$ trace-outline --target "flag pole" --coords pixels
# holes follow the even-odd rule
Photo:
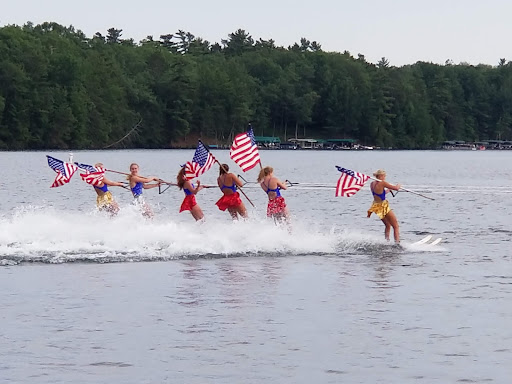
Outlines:
[[[240,191],[243,195],[249,202],[254,208],[255,206],[242,189],[242,187],[238,187]],[[229,173],[227,169],[217,160],[213,155],[212,153],[212,157],[216,160],[214,161],[223,169],[225,173]],[[211,152],[208,146],[204,144],[201,140],[197,140],[202,143],[206,150],[211,154]]]
[[[118,171],[107,169],[104,170],[110,172],[124,175],[129,176],[131,175],[128,173]]]
[[[105,169],[106,172],[110,172],[119,174],[128,176],[131,174],[118,171],[107,169]],[[130,191],[131,191],[129,185],[124,185],[126,186],[122,186],[122,188],[126,189]],[[120,183],[126,183],[124,181]],[[75,163],[76,165],[79,163]],[[84,169],[82,168],[78,167],[81,169]]]
[[[399,191],[402,190],[406,192],[408,192],[419,196],[430,200],[435,200],[434,198],[427,196],[424,195],[420,193],[410,190],[409,190],[405,188],[401,187],[400,186]],[[377,181],[383,181],[376,178],[369,176],[369,180],[370,179]]]
[[[250,121],[248,124],[248,130],[252,130],[252,124]],[[263,169],[261,161],[261,157],[259,160],[260,170]],[[254,132],[253,130],[253,134],[254,136]],[[256,146],[257,148],[257,143]]]
[[[178,185],[173,183],[163,181],[162,179],[159,179],[158,183],[159,193],[160,194],[164,192],[171,186],[174,185]],[[105,169],[106,172],[110,172],[123,175],[129,176],[132,174],[128,173],[122,172],[109,169]],[[160,186],[160,184],[165,184],[169,186],[162,192]],[[131,191],[131,187],[130,189],[128,185],[127,187],[122,187],[124,188]],[[141,176],[139,177],[143,177],[145,176]]]
[[[430,200],[435,200],[434,198],[427,196],[424,195],[420,193],[410,190],[407,189],[400,186],[399,190],[397,191],[401,190],[417,195]],[[375,181],[382,181],[382,180],[366,175],[369,178],[367,179],[371,179]],[[336,167],[340,172],[344,172],[341,170],[344,168],[337,166]],[[347,171],[352,172],[354,171],[347,170]],[[347,173],[346,171],[345,173]]]
[[[129,176],[132,174],[123,172],[107,169],[105,169],[105,171],[114,173],[124,175]],[[167,182],[161,179],[159,179],[159,183],[170,185],[177,185],[177,184],[169,182]],[[139,177],[147,178],[148,177],[140,176]]]
[[[248,197],[242,189],[243,188],[239,186],[239,189],[240,191],[253,207],[255,207],[255,206],[251,200]],[[215,162],[226,172],[224,173],[228,173],[228,171],[215,157]]]

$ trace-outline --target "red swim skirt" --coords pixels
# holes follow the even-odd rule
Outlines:
[[[270,217],[275,215],[282,214],[285,212],[286,206],[285,199],[281,196],[277,197],[272,200],[269,200],[267,208],[267,217]]]
[[[186,195],[184,199],[180,208],[180,213],[184,211],[190,211],[197,203],[195,197],[195,195]]]
[[[238,191],[234,193],[229,195],[225,195],[220,199],[216,202],[216,204],[220,210],[224,211],[229,208],[233,208],[237,207],[242,204]]]

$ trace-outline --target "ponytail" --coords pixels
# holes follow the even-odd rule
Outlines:
[[[222,174],[227,174],[229,170],[229,166],[227,164],[223,164],[219,166],[219,176],[224,175]]]
[[[273,168],[269,166],[265,166],[267,167],[262,168],[259,173],[257,180],[257,182],[261,182],[264,178],[272,173],[273,173]]]
[[[180,190],[182,190],[184,186],[186,178],[185,175],[185,167],[181,168],[177,176],[177,186],[178,186]]]

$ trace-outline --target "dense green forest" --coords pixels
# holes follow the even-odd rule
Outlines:
[[[161,36],[157,41],[151,35],[138,43],[122,37],[122,30],[110,28],[105,36],[99,33],[90,38],[74,28],[53,23],[23,25],[0,27],[0,149],[9,150],[33,149],[75,149],[117,147],[166,148],[201,137],[209,144],[228,143],[251,122],[257,135],[289,137],[347,138],[358,139],[362,144],[398,148],[433,148],[445,140],[512,140],[512,63],[500,58],[496,66],[447,63],[443,65],[422,62],[395,68],[384,57],[376,64],[368,63],[360,53],[356,58],[349,53],[323,52],[319,43],[305,39],[287,48],[276,46],[273,40],[255,40],[244,30],[235,31],[219,43],[211,43],[184,31]]]

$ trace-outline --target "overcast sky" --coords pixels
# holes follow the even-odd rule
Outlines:
[[[420,61],[428,61],[442,64],[449,59],[456,63],[485,64],[496,65],[501,57],[512,61],[512,1],[506,0],[331,0],[304,1],[300,0],[263,0],[248,2],[241,0],[184,0],[174,1],[152,0],[148,1],[90,0],[83,1],[65,0],[2,0],[0,11],[0,26],[11,24],[22,25],[28,21],[38,24],[47,21],[53,21],[66,26],[72,25],[91,37],[97,32],[104,34],[111,27],[123,30],[122,38],[132,38],[137,42],[151,34],[157,41],[160,35],[176,32],[180,29],[214,43],[227,38],[229,34],[242,28],[255,39],[274,39],[277,45],[287,47],[303,38],[320,43],[324,51],[348,51],[356,58],[358,53],[364,54],[367,60],[375,63],[382,57],[386,57],[392,65],[399,66]]]

